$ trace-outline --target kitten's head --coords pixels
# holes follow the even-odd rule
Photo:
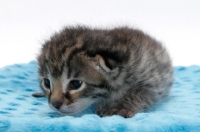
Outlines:
[[[91,38],[91,33],[87,33],[87,29],[71,29],[67,28],[58,34],[54,35],[51,39],[44,44],[41,53],[38,57],[39,73],[40,84],[43,91],[48,99],[49,105],[50,107],[59,111],[62,113],[69,115],[75,114],[79,112],[102,99],[104,99],[108,97],[112,88],[113,88],[112,83],[116,84],[113,79],[118,75],[118,69],[116,61],[112,58],[119,59],[125,59],[121,56],[116,56],[116,53],[101,49],[102,50],[95,50],[99,48],[97,47],[91,46],[91,43],[101,43],[101,39],[97,40],[98,39]],[[109,56],[105,58],[105,54]],[[117,53],[121,53],[118,50]],[[90,41],[94,40],[94,42]]]

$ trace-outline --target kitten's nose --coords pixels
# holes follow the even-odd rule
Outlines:
[[[63,103],[62,101],[54,101],[50,103],[54,106],[53,107],[59,110]]]

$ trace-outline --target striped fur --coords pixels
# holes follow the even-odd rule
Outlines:
[[[46,41],[41,50],[41,54],[38,56],[39,74],[41,83],[41,87],[49,101],[49,106],[65,114],[70,115],[77,113],[91,105],[95,105],[97,109],[97,114],[104,116],[116,114],[126,117],[131,117],[138,112],[143,111],[149,108],[168,94],[173,81],[173,71],[170,58],[164,46],[154,39],[140,31],[126,27],[121,27],[108,30],[104,29],[94,29],[82,26],[77,26],[73,27],[66,27],[60,32],[55,34],[47,41]],[[72,80],[79,80],[83,82],[81,87],[78,89],[70,89],[69,86]],[[44,84],[44,78],[49,79],[51,87],[47,89]]]

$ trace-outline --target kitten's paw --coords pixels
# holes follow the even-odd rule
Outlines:
[[[124,108],[119,109],[117,108],[113,108],[111,111],[113,114],[122,116],[122,117],[126,118],[130,118],[134,116],[134,112]]]
[[[125,109],[120,109],[117,111],[117,115],[118,115],[122,116],[126,118],[130,118],[134,116],[134,113],[132,111]]]
[[[121,109],[117,108],[111,108],[113,109],[105,110],[97,110],[96,113],[100,116],[102,117],[107,116],[115,115],[119,115],[125,118],[130,118],[134,116],[134,112],[124,108],[119,108]]]

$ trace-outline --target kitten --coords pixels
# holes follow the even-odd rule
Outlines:
[[[120,115],[126,118],[132,117],[137,113],[148,109],[168,94],[173,82],[173,70],[170,58],[165,48],[157,41],[139,30],[137,30],[126,27],[115,28],[110,30],[102,29],[94,29],[82,26],[77,26],[75,27],[66,27],[61,31],[52,36],[50,40],[46,41],[41,50],[41,54],[38,56],[39,76],[41,88],[48,99],[49,106],[53,109],[57,110],[62,113],[68,115],[73,115],[92,105],[96,105],[96,113],[101,116]],[[42,96],[42,94],[33,94],[33,96]]]

